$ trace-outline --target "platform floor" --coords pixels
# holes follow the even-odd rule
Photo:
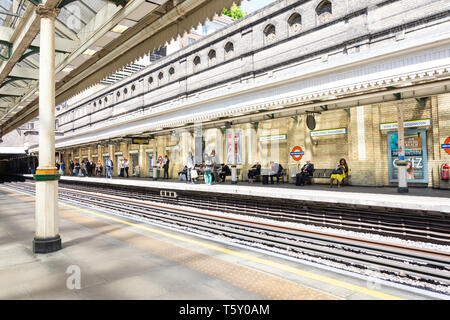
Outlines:
[[[155,182],[150,178],[118,178],[108,179],[101,177],[82,177],[62,176],[61,181],[71,181],[98,182],[119,185],[127,185],[158,188],[172,190],[189,190],[201,192],[211,192],[246,195],[256,197],[265,197],[334,203],[345,203],[351,205],[369,206],[391,208],[432,211],[437,212],[450,213],[450,190],[442,190],[427,188],[410,188],[409,194],[398,194],[396,188],[392,188],[348,186],[330,189],[328,185],[316,184],[299,187],[291,183],[285,183],[264,185],[260,183],[249,184],[248,182],[240,182],[234,186],[229,182],[207,185],[202,182],[191,184],[174,180],[159,179]],[[25,175],[31,178],[31,175]]]
[[[60,233],[63,243],[63,249],[55,253],[35,255],[32,251],[31,245],[34,234],[34,196],[10,189],[4,185],[0,186],[0,299],[160,299],[183,300],[302,299],[395,299],[400,298],[413,299],[424,298],[388,287],[374,288],[361,280],[253,251],[216,242],[111,215],[90,209],[82,208],[60,202]],[[65,273],[70,266],[76,266],[80,268],[81,289],[69,289],[67,283],[72,274]]]

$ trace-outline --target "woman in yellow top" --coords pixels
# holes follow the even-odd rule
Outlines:
[[[340,159],[338,167],[335,169],[330,177],[330,188],[332,188],[334,179],[335,180],[337,180],[337,183],[339,189],[340,187],[342,182],[345,177],[347,177],[348,171],[348,167],[345,159],[343,158],[341,159]]]

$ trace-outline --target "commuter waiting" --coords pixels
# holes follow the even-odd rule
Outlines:
[[[108,157],[107,156],[105,163],[105,174],[106,178],[111,178],[112,180],[112,175],[113,161]]]
[[[301,168],[300,173],[299,172],[296,176],[296,185],[299,186],[304,186],[306,181],[308,180],[310,182],[311,177],[313,176],[314,170],[314,165],[309,161],[311,160],[307,160],[305,165]]]
[[[77,176],[79,175],[81,166],[80,165],[80,164],[77,160],[74,166],[74,175]]]
[[[281,165],[281,164],[276,163],[273,161],[270,162],[271,168],[271,172],[270,176],[271,184],[274,184],[274,177],[278,178],[277,179],[277,184],[279,184],[280,175],[281,175],[283,168]]]
[[[339,164],[335,170],[332,173],[330,177],[330,188],[332,188],[334,180],[337,180],[337,184],[339,189],[345,177],[347,177],[348,171],[348,166],[345,159],[343,158],[339,160]]]
[[[249,183],[253,183],[255,177],[260,175],[261,173],[261,166],[259,162],[257,161],[251,168],[248,173],[248,175]]]
[[[226,176],[231,176],[231,171],[229,167],[223,163],[221,165],[221,171],[219,173],[219,177],[220,181],[218,182],[224,182],[226,180]]]
[[[99,159],[96,165],[96,176],[101,176],[102,170],[102,165],[100,160]]]

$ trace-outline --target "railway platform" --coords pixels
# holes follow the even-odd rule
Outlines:
[[[62,250],[44,255],[34,254],[30,245],[34,234],[34,196],[10,188],[4,183],[0,188],[0,299],[166,299],[183,300],[210,299],[214,300],[229,299],[238,300],[283,299],[317,300],[340,299],[426,299],[424,296],[354,278],[328,270],[321,270],[309,265],[283,259],[247,249],[201,238],[122,217],[118,217],[101,211],[81,207],[59,201],[59,223],[63,246]]]

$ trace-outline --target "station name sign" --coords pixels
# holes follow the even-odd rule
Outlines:
[[[418,127],[423,126],[430,126],[431,124],[431,119],[418,119],[420,120],[416,120],[404,121],[404,128]],[[398,129],[398,123],[396,122],[390,122],[388,123],[381,123],[380,126],[380,130]]]
[[[346,134],[347,132],[347,128],[338,128],[334,129],[330,129],[318,130],[314,130],[310,132],[310,136],[313,137],[321,136],[334,135]]]
[[[261,142],[274,141],[285,140],[287,139],[287,135],[285,134],[281,134],[283,135],[264,136],[259,138],[260,143]]]
[[[149,144],[149,138],[142,138],[138,137],[134,137],[130,139],[132,140],[132,144],[140,144],[138,145],[145,144]]]

